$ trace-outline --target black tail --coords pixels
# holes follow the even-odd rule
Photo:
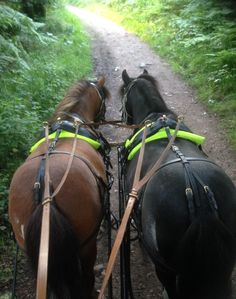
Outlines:
[[[51,204],[50,215],[50,234],[49,253],[48,276],[48,293],[54,295],[54,298],[82,298],[86,298],[83,289],[82,272],[79,255],[79,243],[74,232],[72,227],[62,212],[61,213],[55,204]],[[31,266],[36,276],[37,274],[37,270],[39,251],[41,227],[43,206],[39,204],[31,217],[27,226],[25,242],[26,246],[26,250]]]
[[[236,256],[236,248],[235,239],[227,227],[213,214],[194,220],[181,240],[178,250],[178,269],[179,275],[177,278],[177,289],[179,297],[177,298],[185,299],[189,298],[194,299],[226,299],[230,298],[231,289],[230,285],[230,277],[232,273]]]

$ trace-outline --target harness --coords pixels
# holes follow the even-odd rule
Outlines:
[[[128,112],[126,106],[128,99],[128,97],[127,99],[129,93],[132,88],[136,83],[138,80],[138,78],[137,78],[133,80],[132,80],[126,88],[125,91],[122,101],[122,105],[120,111],[122,111],[122,118],[123,122],[127,123],[128,119],[128,118],[132,118],[132,117]]]
[[[79,127],[77,136],[76,137],[87,142],[102,155],[106,168],[107,183],[101,177],[97,175],[96,170],[92,166],[90,162],[85,158],[81,156],[74,154],[73,156],[78,159],[82,161],[89,169],[93,175],[97,183],[100,195],[100,198],[104,197],[104,201],[101,201],[102,208],[105,216],[109,209],[109,191],[113,183],[113,177],[109,170],[110,166],[111,166],[109,154],[110,150],[110,147],[108,143],[101,133],[94,132],[94,134],[86,128]],[[67,155],[71,156],[71,153],[66,151],[59,151],[55,150],[56,145],[57,141],[61,138],[75,138],[75,131],[76,129],[74,124],[68,121],[60,121],[51,126],[50,131],[50,135],[48,136],[52,141],[48,149],[49,156],[54,155]],[[45,154],[41,154],[31,158],[33,159],[41,157],[40,165],[34,186],[34,200],[37,205],[42,203],[42,198],[44,190],[45,162],[46,156]],[[31,147],[30,151],[32,152],[38,148],[45,140],[45,136],[36,143]],[[97,228],[81,245],[81,247],[85,246],[93,236],[97,233]],[[53,188],[50,184],[51,193],[53,193]],[[43,137],[44,133],[41,134]]]
[[[219,217],[217,204],[213,193],[209,186],[205,184],[196,171],[192,168],[192,162],[198,161],[216,165],[214,162],[203,157],[186,157],[176,145],[172,145],[171,149],[177,157],[161,164],[158,170],[178,163],[182,163],[185,179],[185,193],[188,211],[189,211],[189,220],[190,224],[198,217],[198,209],[201,209],[201,200],[199,192],[202,189],[209,207],[209,213],[213,213],[217,218]],[[119,167],[123,170],[119,180],[119,184],[121,187],[120,195],[124,196],[125,192],[125,184],[126,178],[124,170],[128,161],[130,161],[139,149],[140,139],[143,133],[143,129],[141,129],[134,134],[134,135],[127,139],[120,151]],[[146,186],[145,184],[139,193],[138,199],[135,204],[132,217],[135,221],[138,233],[142,241],[145,248],[150,252],[151,249],[151,257],[153,261],[163,268],[176,273],[174,267],[167,262],[158,252],[153,252],[149,245],[142,236],[142,222],[141,224],[143,196],[145,191]],[[164,116],[148,125],[146,141],[149,138],[148,142],[163,138],[157,138],[160,133],[164,135],[164,138],[168,138],[169,142],[172,137],[172,131],[176,125],[175,121]],[[189,135],[187,129],[184,125],[180,125],[180,130],[184,134],[181,136],[177,134],[177,137],[183,138],[190,141],[195,143],[197,146],[201,145],[205,138],[201,136],[194,134]],[[184,138],[187,136],[192,138]]]
[[[191,157],[186,157],[176,145],[172,145],[171,149],[177,157],[162,164],[159,170],[170,165],[178,163],[182,163],[185,177],[185,192],[190,219],[191,223],[196,218],[197,214],[197,210],[201,208],[199,190],[200,187],[203,191],[209,204],[210,210],[214,213],[216,217],[219,217],[218,212],[218,207],[212,191],[209,186],[204,183],[192,166],[192,162],[197,161],[201,161],[216,165],[214,162],[205,158]],[[156,121],[148,124],[147,135],[145,142],[146,143],[156,140],[166,138],[170,140],[173,134],[176,125],[176,121],[162,116]],[[141,147],[140,139],[142,138],[144,128],[142,128],[125,141],[122,151],[122,162],[123,166],[134,157]],[[176,137],[178,137],[193,142],[199,147],[204,141],[205,137],[191,133],[185,125],[181,125]],[[140,200],[137,204],[136,215],[140,215],[135,219],[137,220],[141,214],[142,202],[142,196],[143,192],[141,192]],[[141,229],[141,225],[138,220],[137,223]]]
[[[152,122],[146,126],[148,126],[147,131],[147,135],[144,143],[148,143],[152,141],[163,139],[170,138],[174,133],[176,125],[176,121],[169,118],[163,121],[163,117],[159,117],[156,122]],[[124,148],[125,156],[127,156],[127,160],[132,160],[141,147],[141,143],[144,127],[139,130],[132,136],[125,141]],[[189,132],[189,130],[184,124],[180,124],[180,129],[177,133],[177,137],[180,138],[191,141],[199,146],[205,141],[205,137]],[[169,130],[167,134],[166,127],[169,127]]]
[[[74,138],[75,136],[75,127],[74,123],[64,120],[66,121],[60,121],[52,125],[49,131],[49,136],[47,137],[51,140],[54,139],[54,143],[58,141],[58,139],[65,138]],[[94,149],[99,150],[102,152],[106,153],[109,147],[108,142],[103,138],[101,134],[96,133],[93,133],[86,128],[82,127],[80,127],[78,131],[77,138],[85,141],[89,143]],[[31,153],[37,149],[45,140],[44,131],[41,135],[41,139],[38,141],[31,147],[30,152]]]

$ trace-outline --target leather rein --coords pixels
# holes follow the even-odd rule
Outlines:
[[[44,127],[45,129],[45,137],[48,150],[45,154],[45,170],[44,185],[45,185],[42,204],[43,208],[40,244],[37,279],[36,299],[45,299],[47,294],[48,259],[49,249],[50,216],[50,205],[53,199],[60,191],[67,177],[71,167],[75,153],[78,138],[77,137],[78,131],[80,126],[84,126],[91,127],[95,125],[108,125],[106,124],[132,129],[144,127],[142,125],[128,125],[122,124],[122,121],[105,121],[100,123],[92,122],[85,123],[71,115],[75,123],[75,133],[72,148],[66,170],[59,184],[53,193],[50,195],[49,155],[50,157],[49,132],[48,124],[46,123]],[[133,185],[129,196],[127,206],[118,231],[109,259],[106,270],[106,272],[98,299],[101,299],[104,293],[114,266],[117,256],[120,247],[124,236],[128,221],[134,205],[138,197],[139,190],[144,186],[157,170],[161,168],[162,162],[166,157],[174,142],[183,117],[179,117],[174,133],[165,149],[162,153],[160,157],[153,166],[146,174],[143,178],[140,178],[141,169],[144,155],[145,145],[145,141],[147,130],[148,121],[146,122],[142,138],[142,143],[139,155],[135,173]]]
[[[41,229],[40,244],[38,264],[37,280],[36,293],[36,299],[45,299],[47,294],[48,259],[49,249],[49,243],[50,221],[50,205],[52,202],[54,197],[58,194],[67,178],[69,172],[73,161],[73,158],[76,157],[75,152],[78,138],[77,137],[78,132],[80,127],[88,127],[90,128],[97,125],[108,125],[106,124],[132,129],[142,127],[137,125],[130,126],[122,124],[120,120],[111,121],[95,122],[84,122],[81,118],[71,114],[67,113],[74,120],[75,128],[75,133],[71,152],[60,152],[62,153],[70,155],[66,170],[59,184],[55,190],[51,195],[50,190],[50,186],[49,161],[49,156],[54,153],[53,148],[49,143],[49,128],[48,123],[44,124],[45,135],[45,139],[48,150],[44,155],[45,162],[44,189],[42,204],[43,208]],[[90,169],[93,174],[95,173]],[[113,144],[114,147],[117,144]],[[33,158],[40,157],[37,156]]]
[[[47,122],[45,125],[45,134],[46,142],[48,150],[45,154],[45,165],[44,188],[44,192],[42,204],[43,208],[41,229],[40,244],[38,266],[36,296],[37,299],[42,299],[46,298],[47,292],[47,287],[48,265],[49,244],[50,222],[50,205],[54,197],[58,194],[62,187],[67,177],[72,164],[75,153],[78,138],[76,138],[78,133],[79,127],[79,123],[75,121],[75,137],[73,143],[72,149],[66,170],[59,184],[55,190],[51,195],[50,192],[50,185],[49,162],[50,151],[48,135],[49,137],[49,130]]]
[[[147,130],[147,126],[149,122],[145,122],[145,127],[143,132],[142,141],[135,172],[133,184],[128,200],[125,212],[123,217],[119,228],[117,234],[108,262],[106,269],[105,274],[102,285],[102,287],[99,294],[98,299],[102,299],[107,285],[113,269],[126,229],[129,219],[131,213],[133,209],[135,203],[138,198],[138,193],[140,189],[144,186],[155,173],[158,170],[162,167],[162,163],[166,158],[170,149],[171,149],[173,145],[180,127],[182,120],[183,122],[183,117],[179,115],[177,124],[174,133],[170,139],[168,144],[164,150],[159,158],[150,170],[145,174],[143,178],[140,178],[142,164],[144,155],[145,147],[145,141]]]
[[[49,244],[50,230],[50,205],[54,197],[58,194],[62,187],[65,182],[72,165],[73,159],[75,156],[76,147],[78,138],[77,138],[79,127],[83,124],[85,125],[84,121],[79,117],[75,116],[73,114],[69,115],[74,119],[75,127],[75,133],[72,148],[66,170],[59,184],[53,193],[51,194],[50,190],[50,186],[49,161],[50,153],[53,149],[53,141],[49,146],[49,127],[47,122],[44,126],[45,132],[45,139],[48,151],[44,154],[45,162],[44,190],[42,204],[43,208],[40,241],[38,265],[36,292],[36,299],[45,299],[47,296],[47,289],[48,267]],[[89,82],[95,89],[101,101],[100,109],[96,117],[96,119],[100,117],[103,111],[105,104],[105,99],[104,95],[95,83]]]

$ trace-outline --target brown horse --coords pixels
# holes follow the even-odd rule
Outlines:
[[[67,169],[75,136],[77,141],[72,163],[67,177],[59,192],[53,199],[50,210],[50,226],[48,278],[47,293],[49,297],[64,299],[81,298],[86,299],[95,298],[96,294],[94,287],[94,274],[93,269],[97,253],[96,244],[96,238],[104,212],[104,208],[107,191],[107,183],[106,169],[102,153],[106,156],[104,148],[104,138],[92,127],[80,126],[76,137],[73,122],[75,120],[80,123],[84,123],[103,120],[105,113],[105,99],[109,97],[109,93],[104,84],[106,79],[102,78],[94,83],[83,79],[70,89],[64,98],[59,104],[54,114],[49,121],[49,134],[50,148],[47,147],[44,136],[32,147],[31,153],[24,163],[17,169],[11,182],[9,198],[9,216],[17,242],[22,249],[26,251],[35,274],[37,273],[38,258],[43,205],[42,198],[44,183],[45,168],[44,161],[45,153],[49,150],[50,174],[50,186],[51,192],[57,188]]]

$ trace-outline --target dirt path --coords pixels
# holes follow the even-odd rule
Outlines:
[[[122,28],[112,22],[105,19],[92,13],[74,8],[70,8],[86,25],[89,33],[92,39],[94,66],[94,72],[96,76],[104,74],[107,79],[107,85],[112,94],[112,101],[109,106],[107,115],[108,117],[119,118],[121,113],[119,113],[120,103],[118,95],[118,89],[121,84],[121,71],[126,68],[130,76],[135,76],[141,73],[143,65],[153,76],[157,78],[164,98],[168,105],[178,113],[185,115],[185,121],[192,130],[207,137],[204,146],[205,151],[210,155],[213,160],[223,167],[226,172],[233,180],[236,184],[236,155],[230,149],[224,132],[220,127],[217,118],[211,113],[209,113],[205,107],[199,103],[193,91],[176,75],[171,70],[170,66],[158,56],[144,43],[139,40],[135,35],[128,33]]]
[[[92,40],[92,46],[94,65],[94,72],[95,76],[105,75],[107,80],[107,85],[112,95],[112,99],[107,108],[107,119],[120,119],[120,102],[118,94],[118,89],[121,84],[121,71],[126,68],[130,76],[136,76],[141,73],[144,66],[153,76],[158,79],[162,94],[168,105],[179,114],[183,114],[187,125],[194,131],[207,137],[206,141],[204,145],[204,149],[211,158],[217,162],[236,183],[236,155],[230,149],[225,137],[224,131],[220,127],[217,118],[198,102],[194,92],[176,75],[171,71],[170,66],[153,52],[146,44],[142,42],[134,35],[126,32],[125,30],[111,22],[101,17],[89,12],[70,7],[68,9],[79,17],[85,24],[88,32]],[[161,298],[162,288],[159,282],[157,281],[153,267],[146,255],[140,248],[137,242],[132,243],[132,269],[131,269],[135,298]],[[118,142],[123,141],[128,134],[127,130],[123,129],[118,129],[108,128],[103,131],[109,141]],[[101,274],[98,275],[97,286],[99,287],[101,283],[103,267],[106,262],[106,256],[100,256],[98,259],[97,271]],[[114,298],[120,298],[119,293],[119,274],[117,265],[113,276],[114,294]],[[117,214],[117,204],[118,200],[117,185],[116,181],[111,194],[112,209]],[[117,180],[117,164],[116,151],[112,150],[112,158],[114,169],[115,181]],[[99,249],[104,252],[105,240],[99,242]],[[234,285],[236,285],[236,275],[234,275]]]

